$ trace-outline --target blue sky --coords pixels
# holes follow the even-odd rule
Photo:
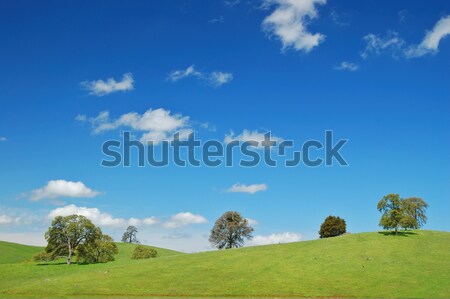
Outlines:
[[[424,198],[430,205],[426,229],[449,230],[450,164],[448,135],[450,106],[450,5],[448,1],[389,1],[275,0],[267,1],[115,1],[102,2],[18,1],[0,3],[0,175],[0,239],[41,245],[52,214],[75,212],[88,215],[117,240],[128,223],[135,223],[140,229],[139,237],[143,242],[185,251],[210,250],[207,237],[214,220],[227,210],[236,210],[253,220],[256,238],[254,244],[314,239],[324,218],[329,215],[339,215],[346,220],[350,233],[379,230],[376,203],[385,194],[398,193],[403,197],[416,196]],[[323,140],[325,130],[333,130],[336,138],[350,139],[342,151],[350,166],[278,168],[261,165],[254,168],[226,167],[105,168],[99,165],[102,159],[101,144],[110,139],[120,139],[123,130],[132,130],[138,137],[147,133],[160,136],[173,131],[133,123],[104,130],[98,128],[132,112],[140,119],[146,111],[162,113],[159,124],[186,119],[178,128],[194,130],[201,140],[217,139],[223,141],[232,131],[237,137],[245,131],[261,133],[269,130],[276,136],[300,144],[309,139]],[[257,193],[227,192],[236,183],[266,187]],[[104,110],[109,112],[107,120],[99,118]]]

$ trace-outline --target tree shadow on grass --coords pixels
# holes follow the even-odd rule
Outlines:
[[[65,262],[40,262],[42,263],[37,263],[36,266],[54,266],[67,265],[67,263]],[[76,262],[72,262],[73,265],[77,264]]]
[[[382,231],[377,233],[382,234],[386,236],[392,236],[396,237],[397,236],[404,237],[408,237],[412,236],[417,235],[417,233],[410,231],[398,231],[396,235],[394,231]]]

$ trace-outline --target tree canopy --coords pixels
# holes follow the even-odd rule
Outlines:
[[[83,216],[79,215],[72,215],[64,217],[58,215],[53,221],[45,236],[48,243],[46,250],[47,255],[36,256],[35,260],[42,260],[51,258],[55,259],[59,257],[65,257],[69,266],[72,261],[72,257],[76,254],[79,260],[87,263],[102,262],[106,262],[114,259],[114,254],[117,254],[117,247],[110,236],[103,235],[101,229],[93,224],[90,220]]]
[[[339,217],[335,216],[328,216],[324,221],[321,226],[319,232],[320,238],[325,238],[338,236],[343,234],[346,233],[346,224],[345,220]]]
[[[240,213],[233,211],[228,211],[221,216],[215,223],[215,224],[211,230],[209,241],[215,247],[219,249],[226,249],[242,247],[246,238],[248,240],[252,239],[253,228],[249,226],[248,220],[242,217]]]
[[[382,214],[379,224],[381,226],[385,229],[394,229],[396,235],[399,228],[410,229],[417,229],[424,225],[427,221],[426,212],[428,205],[422,198],[413,197],[404,199],[400,198],[399,194],[388,194],[381,199],[378,203],[377,208]]]

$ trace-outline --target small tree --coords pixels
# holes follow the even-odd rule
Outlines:
[[[153,258],[157,257],[157,251],[147,246],[139,245],[137,246],[136,246],[134,250],[131,258],[134,259],[146,259]]]
[[[48,253],[44,251],[36,254],[32,257],[33,261],[38,262],[49,262],[54,260],[56,258],[50,253]]]
[[[425,224],[427,220],[426,211],[429,205],[422,199],[417,197],[405,198],[407,199],[402,200],[402,204],[403,216],[400,224],[405,230],[409,228],[412,229],[417,229],[421,227]]]
[[[345,220],[339,217],[335,216],[328,216],[324,221],[321,226],[319,232],[320,238],[325,238],[338,236],[343,234],[346,233],[346,224]]]
[[[47,253],[51,253],[54,257],[58,257],[62,256],[66,257],[67,265],[70,265],[72,257],[78,246],[82,244],[86,244],[95,241],[101,234],[101,230],[93,224],[90,220],[83,216],[79,215],[71,215],[66,217],[58,216],[52,221],[51,226],[46,233],[45,237],[48,243],[46,250]]]
[[[102,234],[101,236],[92,242],[83,244],[78,247],[77,252],[77,261],[84,263],[105,263],[110,261],[114,261],[114,255],[118,254],[118,249],[112,238],[108,235]]]
[[[213,246],[219,249],[226,249],[242,247],[245,239],[252,239],[253,228],[249,226],[248,221],[237,212],[233,211],[228,211],[221,216],[215,223],[214,227],[212,228],[209,240]]]
[[[403,217],[403,213],[401,200],[399,194],[388,194],[381,199],[378,203],[377,208],[379,211],[383,213],[379,223],[380,227],[381,226],[385,229],[394,229],[396,235],[401,224],[401,221]]]
[[[134,226],[128,226],[122,237],[122,242],[131,243],[140,243],[137,238],[138,229]]]

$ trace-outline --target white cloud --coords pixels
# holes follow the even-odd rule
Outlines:
[[[30,198],[33,201],[38,201],[44,199],[55,199],[64,197],[67,198],[91,198],[99,195],[101,192],[90,189],[81,182],[77,182],[61,180],[51,180],[44,187],[31,191]]]
[[[281,41],[283,46],[283,50],[290,48],[300,51],[308,52],[325,40],[325,35],[318,33],[313,34],[309,32],[307,26],[310,21],[318,17],[316,5],[324,5],[327,0],[265,0],[264,5],[266,8],[276,4],[276,8],[273,13],[265,18],[262,24],[263,29],[270,35],[276,35]]]
[[[265,191],[269,188],[268,187],[266,184],[256,184],[248,185],[237,183],[228,189],[227,188],[227,192],[234,193],[245,193],[254,194],[258,192]]]
[[[233,79],[233,75],[231,73],[221,72],[212,72],[210,75],[209,80],[211,85],[218,87],[222,86],[224,84],[228,83]]]
[[[224,141],[225,143],[229,143],[233,141],[238,141],[244,143],[242,142],[254,141],[258,143],[258,147],[262,147],[262,143],[265,139],[264,136],[267,132],[265,133],[259,132],[256,130],[252,131],[245,129],[244,129],[242,133],[236,136],[232,130],[227,136],[226,134]],[[271,140],[273,141],[280,142],[282,139],[276,136],[271,135]]]
[[[298,233],[289,232],[286,232],[282,233],[275,233],[267,236],[259,235],[254,236],[252,240],[250,241],[249,241],[248,245],[253,246],[284,243],[297,242],[301,240],[301,235]]]
[[[255,226],[259,224],[259,222],[257,220],[249,218],[246,218],[246,221],[247,219],[249,225],[251,226]]]
[[[361,58],[366,59],[371,55],[378,55],[384,53],[390,53],[395,58],[402,54],[405,41],[399,37],[397,32],[389,31],[385,37],[384,37],[371,33],[365,36],[364,36],[363,40],[367,43],[365,49],[361,53]]]
[[[192,65],[187,68],[188,69],[182,70],[177,70],[170,72],[167,78],[168,81],[175,82],[187,77],[195,77],[202,78],[203,76],[204,75],[200,72],[196,70],[194,65]]]
[[[136,218],[130,218],[128,221],[128,225],[137,226],[137,227],[142,226],[150,226],[155,224],[158,223],[159,220],[155,217],[151,217],[147,218],[140,219]]]
[[[19,224],[21,219],[20,217],[14,217],[4,214],[0,214],[0,226],[4,225],[8,225]]]
[[[88,120],[86,115],[82,115],[80,114],[76,116],[75,119],[76,120],[82,122],[86,122]]]
[[[192,224],[201,224],[206,223],[208,222],[206,218],[201,215],[195,214],[188,212],[182,212],[172,216],[169,220],[162,224],[166,228],[178,228],[186,226]]]
[[[344,61],[334,67],[334,70],[340,70],[355,71],[359,69],[359,65],[356,64],[351,62]]]
[[[233,74],[228,72],[215,71],[210,73],[206,73],[196,70],[194,65],[190,65],[187,69],[182,69],[173,71],[168,74],[167,80],[172,82],[176,82],[182,79],[190,77],[194,77],[204,81],[208,84],[217,87],[219,87],[227,83],[231,82],[233,78]]]
[[[90,95],[102,96],[116,92],[122,91],[123,92],[129,91],[134,89],[133,85],[134,83],[133,75],[131,73],[127,73],[123,75],[122,80],[117,82],[114,78],[110,78],[105,81],[101,80],[88,81],[84,81],[81,83],[82,87],[89,91]]]
[[[188,116],[183,116],[180,114],[171,114],[171,112],[162,108],[159,108],[154,110],[150,109],[142,114],[134,112],[127,113],[114,120],[110,119],[108,110],[101,112],[97,117],[87,118],[93,128],[93,132],[97,134],[102,132],[116,129],[120,127],[129,128],[138,131],[143,132],[141,138],[141,142],[145,143],[150,140],[156,143],[165,140],[171,139],[172,135],[179,131],[180,135],[180,139],[184,139],[193,131],[190,125]]]
[[[412,46],[408,48],[405,52],[405,56],[408,58],[419,57],[424,55],[429,54],[437,53],[439,45],[441,40],[450,34],[450,15],[443,17],[437,22],[432,30],[427,32],[422,42],[418,45]]]
[[[3,141],[7,141],[7,138],[5,137],[1,137],[0,135],[0,142]]]
[[[119,228],[125,227],[128,225],[133,225],[138,226],[147,225],[149,226],[157,223],[158,222],[157,218],[153,217],[145,218],[141,219],[133,218],[128,219],[115,217],[108,213],[102,212],[97,208],[79,207],[73,204],[62,207],[53,210],[48,214],[47,218],[52,219],[57,216],[61,216],[78,215],[84,216],[90,220],[97,225],[106,227]]]

